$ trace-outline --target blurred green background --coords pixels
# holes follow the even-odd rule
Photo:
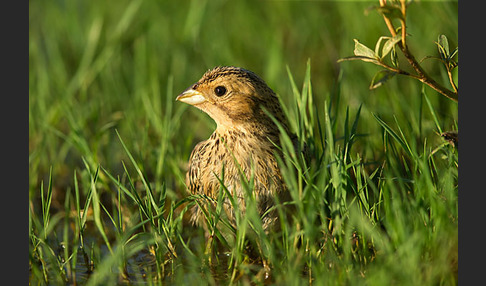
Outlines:
[[[288,106],[295,104],[289,71],[299,89],[303,85],[308,61],[310,62],[313,99],[322,125],[325,102],[329,103],[337,147],[345,132],[345,114],[348,107],[351,120],[362,105],[357,131],[358,136],[349,158],[361,158],[368,175],[386,162],[389,169],[378,187],[381,196],[372,202],[390,212],[391,216],[377,219],[377,226],[384,221],[387,225],[389,248],[364,270],[372,281],[410,283],[411,279],[419,284],[425,281],[444,284],[457,282],[457,167],[452,148],[439,154],[437,161],[426,161],[444,141],[438,134],[438,125],[443,130],[457,130],[457,104],[413,79],[397,75],[377,90],[369,90],[371,79],[380,68],[369,63],[354,61],[337,63],[337,59],[353,55],[354,38],[373,49],[379,37],[389,35],[382,16],[370,7],[379,5],[377,1],[297,1],[215,0],[119,1],[54,0],[50,1],[29,1],[29,198],[30,210],[29,223],[43,220],[40,189],[46,189],[52,171],[53,196],[50,211],[53,215],[49,237],[39,223],[29,230],[33,241],[45,234],[46,249],[56,249],[62,238],[51,227],[65,218],[64,236],[67,237],[73,209],[73,177],[77,176],[82,196],[91,188],[91,176],[98,166],[127,183],[122,161],[129,165],[127,172],[135,172],[117,134],[117,130],[156,194],[165,193],[172,202],[185,196],[184,176],[189,155],[196,143],[209,137],[216,124],[203,112],[175,100],[177,95],[199,79],[206,70],[218,65],[240,66],[258,73]],[[458,44],[458,1],[413,1],[407,9],[408,47],[419,61],[427,56],[438,56],[436,41],[440,34],[446,35],[452,51]],[[416,157],[411,158],[399,148],[388,153],[383,128],[373,114],[397,130],[398,125]],[[349,260],[336,258],[336,270],[322,266],[322,271],[342,281],[355,281],[360,274],[348,271]],[[439,61],[429,59],[422,62],[424,69],[443,86],[449,86],[446,72]],[[102,200],[114,201],[118,199],[112,183],[101,171],[96,186]],[[35,279],[43,275],[36,256],[39,250],[31,245],[30,259]],[[293,257],[287,257],[290,261],[275,272],[283,279],[294,264]],[[318,249],[304,254],[299,266],[312,260]],[[437,116],[437,123],[421,93],[423,88]],[[426,216],[433,227],[421,227]],[[397,200],[403,190],[406,200]],[[65,200],[65,193],[71,194],[71,201]],[[136,214],[139,210],[135,208],[126,214]],[[199,260],[194,272],[199,276]],[[406,62],[400,58],[401,67],[406,67]],[[436,173],[421,177],[422,172]],[[65,250],[65,258],[72,253]],[[396,257],[404,258],[396,264]]]
[[[55,185],[62,187],[71,183],[73,168],[83,168],[82,157],[95,166],[100,164],[109,170],[117,169],[125,155],[114,132],[116,127],[131,149],[143,162],[143,168],[156,177],[158,182],[167,181],[174,187],[181,186],[179,167],[187,158],[194,144],[208,137],[215,125],[204,113],[174,101],[177,94],[199,79],[206,70],[217,65],[232,65],[244,67],[258,73],[287,102],[291,102],[291,87],[286,68],[290,69],[298,87],[303,82],[307,59],[311,62],[311,77],[316,105],[320,107],[334,89],[340,75],[340,105],[356,110],[359,105],[363,105],[361,131],[379,140],[371,140],[369,144],[381,144],[380,127],[372,118],[371,111],[387,119],[397,118],[410,124],[409,128],[420,138],[427,136],[437,139],[431,131],[433,124],[416,106],[423,104],[420,94],[421,84],[411,79],[396,77],[384,86],[371,92],[368,87],[372,77],[380,68],[368,63],[356,62],[335,63],[337,59],[353,54],[354,37],[372,48],[380,36],[388,34],[382,18],[375,10],[366,10],[379,2],[359,1],[134,1],[30,1],[29,6],[29,160],[31,194],[37,190],[41,180],[45,180],[52,165]],[[449,39],[451,48],[457,46],[458,9],[457,1],[413,1],[408,10],[409,47],[419,60],[428,55],[437,56],[436,42],[438,34],[445,34]],[[451,129],[457,119],[457,105],[428,89],[429,95],[445,129]],[[446,75],[438,61],[426,60],[423,64],[429,74],[447,86]],[[377,155],[368,147],[362,157]],[[168,120],[175,115],[179,120]]]

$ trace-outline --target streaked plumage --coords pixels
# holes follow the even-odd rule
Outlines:
[[[198,143],[192,152],[186,177],[186,181],[189,191],[193,194],[203,194],[216,199],[221,188],[218,178],[224,180],[224,184],[232,194],[236,194],[240,210],[245,211],[244,189],[241,184],[239,167],[249,181],[253,173],[254,179],[253,192],[258,204],[258,210],[261,216],[274,204],[274,196],[279,196],[279,201],[284,201],[288,199],[288,194],[275,155],[279,152],[275,145],[279,145],[280,132],[277,126],[268,115],[264,112],[263,108],[272,114],[288,133],[287,121],[283,114],[279,101],[276,95],[259,76],[252,72],[241,68],[233,67],[217,67],[206,72],[199,81],[178,96],[177,100],[193,105],[205,112],[214,119],[217,124],[217,128],[208,140]],[[265,230],[276,223],[276,212],[270,212],[263,219]],[[205,217],[196,205],[192,218],[193,222],[201,224]],[[230,220],[234,219],[233,208],[228,200],[224,208]],[[221,175],[224,167],[224,177]]]

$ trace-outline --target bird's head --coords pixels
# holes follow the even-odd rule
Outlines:
[[[236,67],[229,66],[213,68],[205,73],[200,80],[187,89],[178,96],[176,100],[190,104],[200,109],[205,112],[214,119],[218,126],[218,131],[223,131],[232,128],[244,129],[258,127],[260,130],[263,124],[265,129],[270,128],[274,129],[275,126],[271,119],[266,115],[262,108],[263,107],[275,117],[280,122],[287,128],[282,112],[279,101],[276,95],[261,78],[251,71]]]

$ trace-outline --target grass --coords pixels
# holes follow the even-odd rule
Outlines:
[[[300,1],[107,1],[101,2],[69,1],[65,3],[51,1],[47,3],[29,2],[29,264],[31,284],[184,284],[222,284],[331,285],[354,284],[389,285],[457,285],[458,212],[457,187],[458,152],[438,135],[444,131],[457,130],[457,104],[412,79],[397,76],[372,92],[368,88],[378,67],[360,62],[337,63],[338,59],[353,54],[355,38],[369,47],[388,32],[382,18],[377,12],[364,13],[374,2]],[[308,163],[292,152],[293,145],[283,136],[284,157],[279,162],[292,196],[293,216],[284,216],[285,205],[277,207],[282,220],[280,233],[263,233],[248,183],[247,215],[237,217],[237,229],[229,227],[220,208],[207,212],[208,227],[214,235],[206,240],[203,229],[188,224],[188,209],[197,202],[186,192],[184,183],[186,163],[194,144],[209,137],[215,127],[214,122],[202,112],[175,101],[175,97],[198,79],[205,70],[217,65],[236,65],[255,71],[278,93],[293,130],[309,148],[312,160]],[[434,2],[421,1],[410,4],[407,16],[408,45],[418,60],[437,53],[436,39],[440,33],[446,35],[452,48],[457,46],[457,2]],[[444,85],[448,85],[448,75],[436,61],[424,60],[423,65],[429,74]],[[214,203],[218,206],[231,197],[222,186],[221,195]]]

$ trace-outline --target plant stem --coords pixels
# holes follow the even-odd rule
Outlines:
[[[447,69],[447,72],[449,80],[451,85],[454,90],[455,93],[459,92],[458,91],[456,84],[454,83],[452,73],[450,69]]]
[[[401,7],[402,19],[400,19],[401,23],[402,41],[403,46],[408,49],[406,42],[406,22],[405,24],[406,18],[406,5],[405,0],[401,0]]]
[[[423,69],[409,50],[406,44],[406,0],[401,0],[401,6],[402,16],[401,23],[402,41],[397,43],[398,46],[409,63],[416,72],[418,76],[413,77],[426,84],[441,94],[454,101],[458,103],[458,91],[452,81],[452,77],[449,76],[452,86],[453,84],[454,91],[449,90],[437,82],[428,75]],[[392,36],[396,36],[396,31],[394,26],[390,19],[387,16],[383,14],[384,20]],[[381,8],[382,7],[386,6],[386,0],[379,0]]]

